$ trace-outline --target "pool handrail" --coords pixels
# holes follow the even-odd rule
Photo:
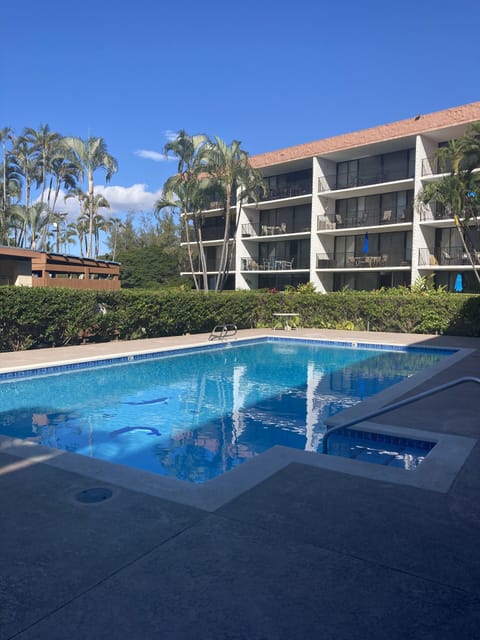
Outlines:
[[[322,443],[322,453],[328,455],[328,441],[330,436],[336,432],[350,427],[354,425],[386,413],[395,409],[403,407],[423,398],[433,395],[437,393],[466,382],[474,382],[480,384],[480,378],[469,376],[465,376],[437,386],[409,397],[393,403],[342,424],[333,427],[325,432]]]
[[[230,323],[220,324],[215,326],[210,333],[209,340],[222,339],[235,336],[238,330],[237,325]]]

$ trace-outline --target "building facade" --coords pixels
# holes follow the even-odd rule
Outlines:
[[[435,284],[454,291],[460,273],[463,291],[478,291],[472,267],[464,251],[452,217],[433,204],[428,206],[418,204],[418,196],[425,184],[442,176],[434,157],[437,148],[464,134],[469,125],[480,120],[480,102],[478,102],[393,123],[251,157],[251,162],[264,176],[268,189],[261,201],[239,204],[230,213],[238,225],[231,230],[235,251],[227,288],[245,289],[272,288],[283,290],[285,286],[311,282],[319,292],[328,292],[344,289],[368,290],[412,284],[419,276],[434,275]],[[210,281],[214,285],[223,236],[223,212],[215,202],[203,214],[203,235]],[[472,226],[469,240],[480,263],[480,230]]]
[[[121,285],[119,277],[120,263],[90,258],[86,258],[20,248],[0,246],[0,286],[58,287],[82,290],[94,290],[111,291],[120,290]]]

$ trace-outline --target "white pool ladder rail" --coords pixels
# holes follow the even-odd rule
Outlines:
[[[227,323],[221,324],[215,326],[210,333],[209,340],[213,340],[218,339],[220,340],[235,336],[238,330],[237,326],[232,323]]]

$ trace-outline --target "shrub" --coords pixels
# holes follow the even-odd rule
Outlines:
[[[235,323],[239,328],[274,327],[274,312],[300,313],[302,327],[418,333],[445,333],[474,336],[480,335],[480,296],[448,293],[444,291],[419,288],[414,291],[404,288],[368,292],[342,291],[326,294],[315,293],[311,287],[302,287],[282,293],[267,291],[237,291],[201,293],[182,289],[146,290],[125,290],[113,292],[83,291],[55,288],[1,287],[0,292],[0,351],[8,351],[79,343],[83,340],[109,340],[117,336],[127,340],[149,337],[180,335],[185,333],[208,332],[219,323]]]

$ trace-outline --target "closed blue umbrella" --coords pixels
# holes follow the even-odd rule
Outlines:
[[[463,283],[462,274],[460,273],[458,273],[456,278],[454,286],[454,290],[457,292],[462,292],[463,290]]]
[[[363,251],[364,255],[368,254],[369,248],[369,242],[368,233],[366,233],[364,238]]]

